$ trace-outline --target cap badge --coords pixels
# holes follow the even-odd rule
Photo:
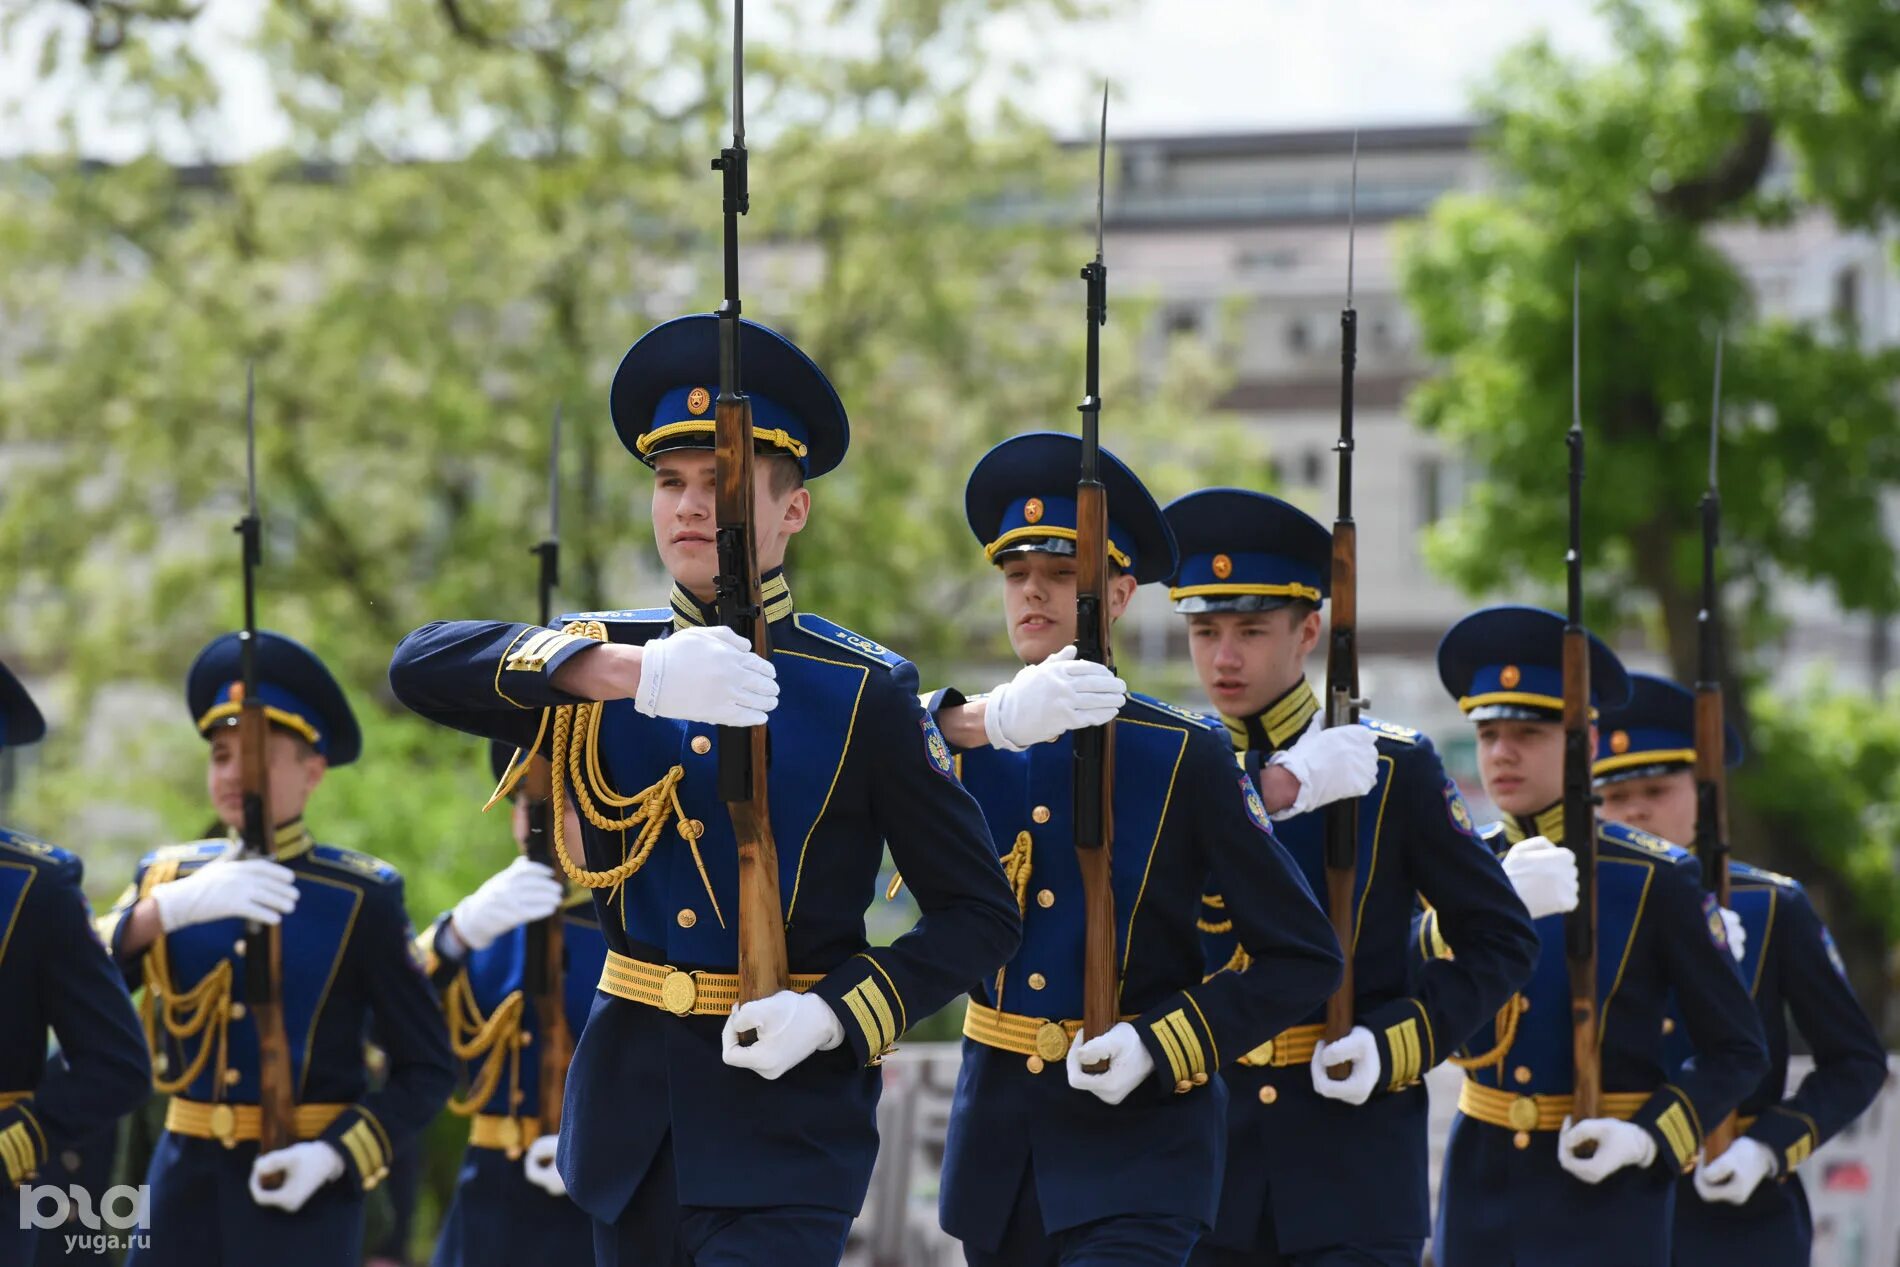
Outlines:
[[[705,387],[695,387],[689,393],[687,400],[687,406],[689,413],[695,416],[703,415],[710,406],[711,396]]]
[[[230,683],[228,695],[229,702],[236,704],[241,704],[245,697],[244,683],[240,680]]]
[[[1514,665],[1505,665],[1500,674],[1500,682],[1503,688],[1508,689],[1514,688],[1521,682],[1521,673],[1518,667]]]
[[[1023,513],[1026,522],[1033,525],[1041,521],[1044,515],[1044,505],[1041,499],[1032,497],[1025,504]]]
[[[1223,553],[1215,555],[1212,561],[1212,570],[1215,577],[1221,580],[1226,580],[1231,576],[1233,569],[1232,561],[1229,556]]]
[[[1610,736],[1610,747],[1613,753],[1620,755],[1626,753],[1630,746],[1630,739],[1628,733],[1623,730],[1617,730]]]

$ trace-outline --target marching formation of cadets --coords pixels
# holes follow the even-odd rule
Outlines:
[[[1563,919],[1579,902],[1578,858],[1562,836],[1561,617],[1524,606],[1474,611],[1443,637],[1440,680],[1475,728],[1482,785],[1505,819],[1479,827],[1425,735],[1388,719],[1324,729],[1307,673],[1329,594],[1330,533],[1299,510],[1263,494],[1215,487],[1158,507],[1134,471],[1104,452],[1114,616],[1143,584],[1167,584],[1214,716],[1147,698],[1075,652],[1078,439],[1044,431],[1005,440],[967,478],[967,525],[997,576],[1018,673],[982,694],[926,682],[900,654],[798,607],[782,561],[818,504],[808,486],[846,456],[847,414],[821,369],[769,328],[741,326],[758,455],[756,544],[773,653],[764,660],[713,618],[715,317],[665,322],[633,344],[612,382],[611,418],[627,448],[652,470],[656,547],[675,585],[666,606],[568,615],[549,627],[497,619],[433,622],[395,647],[389,678],[404,705],[488,742],[522,842],[531,800],[552,795],[559,870],[519,857],[416,936],[397,872],[372,856],[320,843],[320,785],[362,746],[345,692],[313,653],[279,634],[260,637],[258,685],[266,712],[274,858],[242,855],[237,637],[214,638],[185,676],[189,718],[208,743],[207,793],[227,836],[154,849],[96,926],[80,897],[78,859],[30,836],[0,831],[0,1152],[8,1185],[65,1181],[81,1146],[155,1090],[169,1099],[149,1174],[149,1235],[133,1266],[357,1262],[367,1193],[444,1103],[470,1120],[467,1154],[434,1260],[442,1266],[836,1264],[878,1150],[879,1061],[911,1024],[963,997],[963,1051],[943,1163],[940,1219],[972,1264],[1418,1264],[1428,1238],[1439,1267],[1806,1263],[1811,1233],[1799,1165],[1870,1103],[1885,1074],[1884,1052],[1800,883],[1736,861],[1731,910],[1704,891],[1694,857],[1694,699],[1675,683],[1627,674],[1610,647],[1591,643],[1601,816],[1596,856],[1602,1109],[1576,1120]],[[737,843],[716,782],[717,729],[763,725],[771,737],[769,779],[791,988],[736,1007]],[[1112,866],[1120,1023],[1081,1040],[1084,908],[1072,823],[1072,731],[1116,720]],[[258,1039],[238,988],[248,929],[279,925],[298,1142],[259,1157]],[[523,1004],[525,928],[559,918],[573,1054],[560,1107],[541,1103],[534,1056],[544,1018]],[[1358,797],[1356,920],[1343,948],[1323,908],[1322,806]],[[1466,1071],[1435,1210],[1428,1208],[1426,1071],[1448,1060]],[[864,935],[887,848],[921,913],[913,929],[884,947]],[[31,699],[0,672],[0,741],[32,744],[44,730]],[[1320,1018],[1349,953],[1356,993],[1351,1032],[1327,1043]],[[1786,1094],[1790,1015],[1817,1067]],[[32,1234],[3,1219],[0,1262],[28,1263]],[[1710,1160],[1703,1141],[1733,1112],[1736,1138]],[[386,1069],[369,1079],[366,1038]]]

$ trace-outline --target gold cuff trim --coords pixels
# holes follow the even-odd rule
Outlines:
[[[1466,1116],[1487,1124],[1515,1131],[1558,1131],[1573,1111],[1574,1097],[1568,1094],[1524,1095],[1483,1086],[1467,1078],[1460,1088],[1458,1107]],[[1601,1094],[1599,1116],[1629,1122],[1651,1098],[1647,1092],[1606,1093]]]
[[[740,985],[736,973],[679,970],[669,965],[651,964],[608,950],[597,988],[610,996],[684,1016],[691,1015],[728,1016],[739,1003]],[[788,987],[795,992],[804,994],[823,979],[823,974],[792,974]]]

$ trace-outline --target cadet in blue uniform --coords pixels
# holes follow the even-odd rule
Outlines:
[[[94,932],[81,885],[82,865],[76,856],[30,836],[0,827],[0,1015],[7,1019],[0,1036],[0,1264],[30,1264],[36,1235],[16,1189],[31,1183],[55,1185],[63,1197],[73,1176],[59,1158],[139,1105],[147,1093],[150,1066],[136,1016],[122,982]],[[44,737],[44,721],[26,690],[5,666],[0,664],[0,748],[25,746]],[[34,1210],[51,1222],[58,1212],[50,1202]],[[58,1054],[48,1059],[48,1030],[58,1043]],[[89,1193],[95,1210],[104,1192]]]
[[[1603,1267],[1666,1267],[1676,1178],[1694,1159],[1703,1137],[1765,1073],[1768,1061],[1758,1021],[1730,954],[1719,908],[1700,889],[1692,857],[1658,837],[1599,820],[1596,867],[1601,1117],[1572,1122],[1572,1038],[1563,915],[1577,906],[1577,856],[1562,842],[1562,617],[1531,607],[1497,607],[1468,615],[1448,632],[1437,651],[1441,682],[1476,726],[1478,762],[1486,793],[1508,818],[1483,833],[1495,848],[1509,842],[1504,868],[1536,922],[1542,946],[1530,983],[1468,1044],[1467,1074],[1446,1152],[1433,1257],[1439,1267]],[[1592,707],[1616,705],[1630,694],[1627,674],[1612,652],[1590,639]],[[1664,1060],[1662,1022],[1673,992],[1699,1057],[1672,1075]],[[1420,951],[1427,958],[1449,954],[1435,911],[1419,923]],[[1592,1156],[1577,1155],[1585,1140],[1595,1145]]]
[[[1026,666],[1011,683],[967,704],[953,691],[935,697],[960,757],[960,776],[982,804],[1024,917],[1024,941],[1017,957],[973,991],[943,1167],[941,1219],[973,1265],[1181,1264],[1215,1219],[1228,1096],[1219,1070],[1317,1007],[1338,980],[1341,959],[1330,926],[1292,860],[1277,842],[1253,781],[1238,768],[1219,723],[1126,690],[1106,669],[1073,660],[1076,610],[1075,485],[1081,442],[1071,434],[1033,433],[1004,441],[981,460],[967,482],[966,517],[987,558],[1001,569],[1009,638]],[[1112,870],[1123,1021],[1103,1035],[1076,1042],[1083,992],[1084,904],[1073,829],[1073,729],[1114,719]],[[1175,544],[1160,511],[1136,476],[1104,449],[1100,455],[1108,501],[1111,615],[1119,615],[1140,584],[1165,578],[1174,570]],[[1217,876],[1247,956],[1208,977],[1196,927],[1210,874]],[[1090,1075],[1082,1067],[1105,1056],[1108,1071]]]
[[[1704,1162],[1677,1186],[1674,1262],[1679,1267],[1795,1267],[1809,1263],[1813,1228],[1797,1165],[1869,1106],[1886,1076],[1886,1058],[1877,1033],[1853,994],[1831,936],[1798,883],[1784,876],[1731,859],[1731,905],[1746,931],[1741,969],[1766,1032],[1771,1069],[1739,1106],[1738,1135],[1717,1160]],[[1694,694],[1666,679],[1638,674],[1629,704],[1604,712],[1595,771],[1604,816],[1672,840],[1693,840],[1696,817]],[[1790,1011],[1816,1065],[1793,1095],[1786,1094]],[[1673,1069],[1694,1052],[1685,1039],[1673,1035],[1665,1047]],[[1736,766],[1742,757],[1740,738],[1731,725],[1725,736],[1725,762]]]
[[[173,1096],[149,1171],[152,1232],[149,1248],[132,1253],[133,1267],[212,1267],[268,1261],[281,1267],[331,1267],[360,1260],[364,1193],[384,1178],[392,1152],[435,1115],[453,1083],[441,1008],[413,953],[401,877],[391,866],[366,854],[316,842],[302,815],[329,768],[351,764],[360,754],[360,732],[341,689],[314,654],[285,636],[259,631],[257,684],[271,724],[267,744],[270,821],[277,824],[274,860],[241,856],[242,789],[237,722],[241,697],[238,635],[223,635],[203,649],[188,673],[185,693],[195,726],[209,741],[208,792],[228,837],[160,848],[142,858],[133,884],[99,925],[129,979],[144,983],[143,1012],[157,1089]],[[259,1157],[257,1033],[244,1002],[243,974],[246,921],[281,926],[283,1007],[296,1103],[295,1144]],[[368,1093],[364,1043],[371,1035],[387,1056],[387,1082]],[[260,1176],[276,1173],[282,1184],[267,1189]]]
[[[583,1032],[607,949],[591,900],[565,901],[565,884],[544,864],[519,856],[422,932],[418,940],[425,963],[443,995],[457,1056],[466,1062],[465,1096],[450,1103],[451,1111],[472,1118],[469,1144],[433,1260],[434,1267],[562,1267],[592,1261],[592,1221],[566,1194],[555,1160],[557,1136],[540,1130],[541,1024],[523,983],[527,944],[525,926],[561,910],[564,996],[569,1034]],[[529,837],[529,792],[523,779],[512,794],[514,840],[525,850]],[[513,780],[511,746],[490,742],[490,762],[498,788]],[[569,818],[569,838],[579,836],[578,819]],[[545,764],[536,758],[537,778],[546,779]]]
[[[1311,811],[1331,798],[1315,776],[1328,742],[1363,750],[1366,770],[1347,794],[1359,793],[1353,962],[1355,1029],[1337,1044],[1323,1043],[1323,1007],[1248,1055],[1230,1073],[1229,1142],[1219,1221],[1195,1254],[1196,1264],[1380,1264],[1415,1267],[1430,1229],[1425,1072],[1450,1054],[1528,980],[1538,952],[1537,933],[1491,851],[1477,839],[1468,808],[1424,734],[1366,716],[1358,727],[1322,729],[1320,701],[1306,681],[1306,660],[1321,636],[1320,607],[1330,590],[1331,538],[1324,526],[1280,499],[1238,489],[1208,489],[1180,498],[1165,510],[1183,556],[1170,588],[1176,611],[1185,615],[1195,669],[1248,768],[1272,785],[1295,778],[1312,792],[1275,811],[1276,832],[1316,893],[1325,893],[1325,815]],[[1424,899],[1456,958],[1434,960],[1412,981],[1410,943],[1415,902]],[[1231,898],[1210,893],[1204,918],[1211,972],[1235,954]],[[1335,1080],[1325,1068],[1350,1059],[1352,1075]],[[1288,798],[1269,793],[1270,808]]]
[[[847,417],[827,379],[795,346],[767,328],[744,322],[740,346],[757,439],[756,550],[773,655],[763,660],[715,621],[713,405],[717,376],[716,317],[696,314],[662,324],[636,342],[615,375],[610,408],[623,443],[653,469],[655,543],[675,584],[670,609],[587,614],[575,633],[510,622],[447,622],[419,628],[397,648],[390,675],[398,697],[425,717],[555,756],[557,804],[573,796],[586,822],[571,874],[593,889],[609,949],[597,1000],[571,1066],[558,1162],[570,1194],[595,1219],[598,1263],[665,1263],[675,1251],[701,1267],[767,1261],[791,1265],[836,1263],[867,1188],[877,1146],[878,1061],[902,1033],[1007,959],[1019,940],[1020,923],[976,804],[957,782],[945,743],[917,701],[914,667],[873,641],[794,608],[781,560],[812,506],[804,481],[833,469],[847,449]],[[736,1008],[737,841],[717,788],[717,726],[769,726],[769,806],[778,859],[792,989]],[[863,926],[887,840],[923,911],[918,925],[890,946],[869,947]],[[739,1047],[737,1031],[757,1027],[757,1043]],[[567,788],[571,757],[585,777]]]

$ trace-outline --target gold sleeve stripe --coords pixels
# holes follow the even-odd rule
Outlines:
[[[518,635],[504,651],[502,657],[498,659],[493,687],[497,695],[516,708],[525,707],[501,690],[501,676],[510,664],[516,647],[529,631],[525,629],[522,634]]]
[[[1813,1136],[1805,1134],[1786,1149],[1783,1173],[1789,1173],[1802,1163],[1812,1153],[1814,1146]]]
[[[1694,1134],[1683,1107],[1678,1103],[1670,1106],[1657,1120],[1657,1125],[1675,1155],[1674,1160],[1679,1170],[1692,1162],[1697,1148]]]
[[[34,1176],[38,1168],[38,1155],[25,1122],[16,1122],[0,1132],[0,1160],[4,1163],[9,1182],[16,1185]]]
[[[1169,1061],[1172,1080],[1178,1083],[1188,1077],[1186,1059],[1173,1034],[1166,1018],[1150,1026]]]
[[[859,957],[864,958],[883,979],[891,998],[896,1003],[898,1024],[893,1031],[893,1041],[909,1029],[907,1009],[901,995],[889,973],[873,955],[860,952]]]
[[[1418,1079],[1422,1059],[1416,1017],[1407,1019],[1386,1029],[1385,1035],[1392,1062],[1390,1089],[1396,1090]]]
[[[372,1189],[382,1177],[387,1159],[377,1138],[375,1130],[367,1121],[360,1118],[342,1134],[341,1141],[358,1169],[361,1186]]]
[[[1176,1083],[1208,1071],[1203,1045],[1187,1017],[1185,1009],[1176,1009],[1163,1017],[1151,1027],[1168,1055]]]
[[[1418,1009],[1424,1032],[1424,1042],[1421,1073],[1435,1066],[1438,1061],[1435,1033],[1432,1027],[1428,1011],[1424,1004],[1418,998],[1412,998],[1408,1000]]]
[[[393,1145],[386,1130],[373,1112],[359,1105],[355,1107],[362,1120],[367,1122],[373,1129],[380,1143],[382,1154],[385,1159],[393,1157],[394,1152]]]
[[[504,671],[515,672],[539,672],[552,656],[570,644],[578,640],[576,636],[556,630],[543,629],[532,636],[518,650],[510,654],[504,664]]]
[[[1428,957],[1435,959],[1451,959],[1455,957],[1452,949],[1442,936],[1436,910],[1426,912],[1422,920],[1422,933],[1425,939]]]
[[[1190,993],[1184,990],[1182,996],[1188,1005],[1192,1007],[1200,1023],[1201,1032],[1205,1037],[1213,1056],[1212,1068],[1217,1069],[1221,1067],[1222,1062],[1219,1056],[1217,1044],[1214,1040],[1211,1028],[1203,1011]]]
[[[898,1033],[890,1005],[875,982],[867,977],[844,995],[844,1001],[863,1031],[869,1053],[874,1058],[886,1051],[896,1040]]]

